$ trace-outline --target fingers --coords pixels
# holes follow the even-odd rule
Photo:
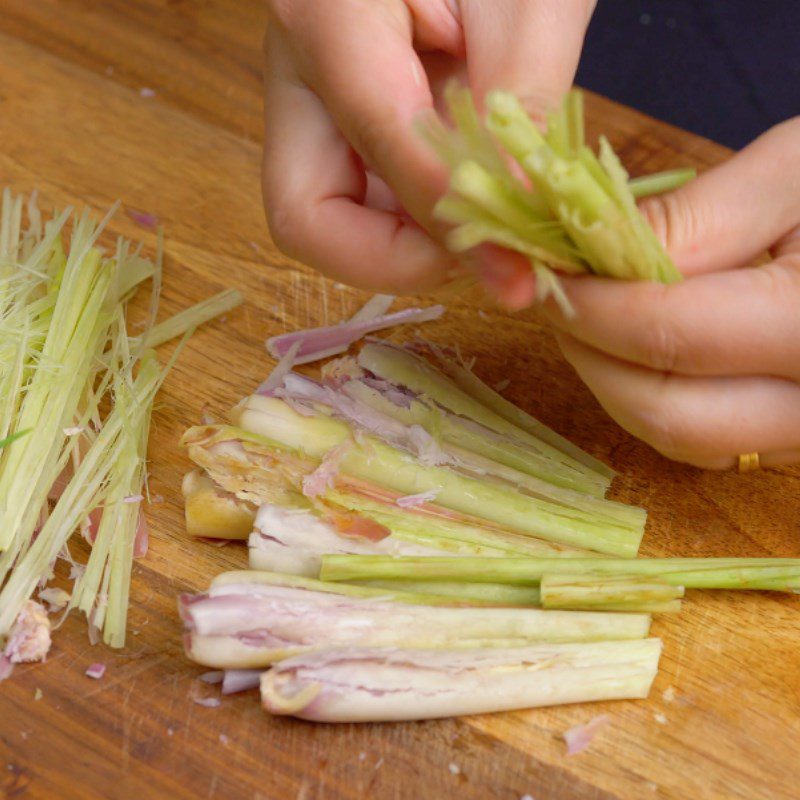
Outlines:
[[[366,3],[353,0],[341,0],[335,3],[314,3],[312,11],[291,14],[283,20],[285,37],[301,78],[319,97],[338,128],[367,166],[387,183],[407,211],[422,225],[432,227],[431,214],[433,206],[446,187],[446,173],[431,150],[415,130],[414,123],[421,111],[433,108],[433,100],[422,63],[413,48],[414,18],[406,4],[397,0]],[[422,27],[428,45],[434,38],[437,20],[428,14]],[[297,2],[297,6],[311,7],[310,3]]]
[[[676,191],[647,199],[640,206],[678,266],[685,275],[732,268],[750,263],[793,228],[800,219],[800,117],[773,128],[727,162],[705,173]]]
[[[470,86],[479,98],[491,89],[504,89],[515,93],[534,117],[543,120],[547,112],[557,108],[567,90],[571,87],[583,44],[584,35],[595,3],[581,0],[463,0],[460,4],[465,36]]]
[[[479,274],[486,288],[508,309],[514,311],[523,309],[532,303],[536,294],[536,282],[528,259],[514,252],[486,243],[478,249],[477,257]]]
[[[293,74],[279,38],[269,33],[265,87],[265,130],[263,182],[265,205],[272,235],[282,251],[315,267],[332,278],[372,291],[411,293],[435,288],[450,279],[456,268],[455,260],[410,219],[388,211],[362,206],[368,190],[364,171],[318,98]]]
[[[612,418],[632,434],[645,441],[667,457],[706,468],[721,469],[733,467],[739,454],[754,452],[762,454],[762,464],[768,466],[795,460],[800,453],[800,387],[793,382],[765,377],[695,378],[664,374],[624,362],[593,349],[566,334],[557,337],[563,353]]]
[[[622,282],[611,279],[563,277],[562,282],[576,313],[573,318],[565,318],[554,303],[546,303],[546,314],[557,327],[585,343],[620,359],[665,372],[675,372],[687,375],[736,375],[761,374],[800,379],[800,253],[784,255],[781,259],[763,267],[702,275],[668,286],[646,282]]]

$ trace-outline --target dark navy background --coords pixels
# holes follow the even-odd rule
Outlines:
[[[771,126],[800,113],[800,0],[603,0],[599,0],[587,36],[576,82],[584,87],[733,148],[740,148]]]

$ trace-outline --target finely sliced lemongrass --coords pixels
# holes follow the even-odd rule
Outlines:
[[[411,581],[373,581],[359,582],[355,585],[392,590],[400,590],[415,593],[427,593],[446,596],[464,600],[472,600],[503,607],[527,606],[534,607],[542,605],[538,587],[512,586],[504,584],[491,584],[448,582],[418,582]]]
[[[432,557],[419,558],[401,557],[331,555],[323,557],[321,579],[332,581],[397,580],[496,583],[515,585],[538,585],[543,575],[550,574],[629,576],[651,576],[673,586],[704,589],[741,589],[791,591],[800,587],[800,559],[784,558],[655,558],[622,559],[612,558],[516,558]]]
[[[344,480],[348,476],[382,486],[401,494],[414,494],[438,488],[437,505],[481,518],[514,531],[561,544],[622,556],[635,557],[644,529],[634,528],[614,520],[600,520],[589,513],[524,494],[509,485],[485,482],[443,467],[425,466],[409,458],[407,454],[389,446],[371,436],[362,436],[360,442],[355,442],[341,460],[340,468]],[[253,395],[236,409],[235,416],[242,427],[318,460],[327,452],[351,437],[351,430],[345,423],[323,416],[302,416],[279,399]]]
[[[541,602],[542,608],[618,611],[632,611],[652,613],[677,612],[681,607],[681,599],[684,595],[684,586],[671,584],[657,577],[651,578],[633,576],[556,574],[543,574],[540,581]],[[425,587],[425,583],[414,584]]]
[[[219,668],[255,667],[264,666],[295,654],[330,647],[418,647],[453,648],[522,646],[539,642],[607,641],[614,639],[639,639],[648,635],[650,621],[649,615],[548,611],[528,608],[464,607],[457,608],[399,603],[379,596],[360,598],[267,583],[214,584],[207,594],[180,598],[180,613],[187,631],[189,656],[207,666]],[[219,639],[220,649],[215,663],[209,658],[214,639]],[[245,664],[242,659],[242,647],[251,649]]]
[[[429,719],[591,701],[648,697],[658,666],[662,643],[657,638],[637,641],[582,644],[546,644],[513,649],[460,651],[359,649],[333,650],[290,658],[264,673],[260,682],[263,707],[272,714],[288,714],[308,720],[330,722],[367,722]]]
[[[291,332],[272,337],[266,343],[267,349],[274,358],[280,359],[297,340],[301,342],[295,363],[299,365],[345,352],[350,345],[367,335],[381,330],[404,324],[428,322],[437,319],[444,313],[444,307],[440,305],[424,308],[410,308],[362,321],[346,321],[336,325]]]
[[[349,322],[354,323],[370,321],[378,317],[384,316],[389,310],[395,299],[395,295],[383,294],[376,294],[369,300],[350,318]]]
[[[0,448],[4,447],[14,441],[30,433],[30,429],[26,429],[24,430],[18,431],[0,440]]]
[[[431,351],[435,355],[442,370],[460,389],[516,427],[543,441],[602,476],[610,481],[617,474],[604,463],[590,455],[559,434],[507,400],[483,381],[472,371],[446,356],[442,349],[434,346]]]
[[[145,348],[153,348],[172,339],[181,336],[205,323],[238,307],[244,301],[241,293],[236,290],[230,289],[223,291],[212,297],[198,303],[153,326],[148,332],[144,341],[139,337],[134,337],[134,347],[144,344]]]
[[[627,180],[628,186],[635,199],[640,199],[653,195],[672,191],[684,185],[696,177],[698,171],[693,167],[668,170]]]
[[[270,393],[280,386],[283,382],[285,377],[292,369],[295,363],[302,344],[302,340],[296,340],[280,358],[273,369],[264,381],[259,385],[257,392]]]
[[[145,413],[148,403],[160,384],[161,373],[154,361],[143,365],[133,387],[136,402],[132,404],[133,420],[124,419],[120,408],[113,408],[101,430],[85,455],[36,538],[16,565],[0,594],[0,635],[7,633],[25,601],[32,593],[41,576],[48,570],[65,543],[89,510],[100,504],[106,497],[108,475],[122,454],[122,440],[120,435],[124,425],[135,422],[137,414]]]
[[[496,432],[510,437],[530,446],[537,452],[558,462],[569,466],[588,476],[594,476],[595,482],[603,482],[605,477],[553,445],[546,442],[537,435],[521,428],[464,391],[450,378],[423,359],[405,350],[382,343],[369,342],[360,350],[358,362],[363,368],[384,379],[407,388],[430,399],[450,411],[474,421]]]

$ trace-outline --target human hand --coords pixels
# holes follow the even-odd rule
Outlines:
[[[577,313],[574,319],[566,319],[552,303],[545,311],[559,330],[561,351],[617,423],[670,458],[703,467],[723,469],[735,464],[739,454],[758,452],[762,466],[785,464],[800,460],[800,117],[775,127],[730,160],[673,193],[648,199],[641,207],[687,280],[671,286],[594,278],[563,278],[564,287]],[[752,266],[768,250],[769,264]]]
[[[464,76],[478,99],[494,87],[515,92],[533,115],[541,115],[556,106],[571,85],[595,0],[269,0],[270,18],[265,43],[265,128],[263,190],[270,230],[278,248],[335,279],[372,291],[411,293],[434,289],[459,274],[462,268],[440,243],[441,230],[432,218],[432,208],[447,186],[446,172],[413,127],[417,115],[435,107],[447,77]],[[486,252],[481,259],[481,275],[498,296],[522,306],[531,300],[534,288],[529,269],[519,270],[509,254]]]

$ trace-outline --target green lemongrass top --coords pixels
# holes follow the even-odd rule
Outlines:
[[[606,558],[537,558],[413,557],[355,556],[331,555],[323,557],[320,577],[325,580],[341,581],[390,580],[436,581],[461,581],[483,583],[504,583],[512,585],[538,585],[544,574],[643,576],[655,576],[665,583],[691,588],[728,589],[756,589],[790,591],[800,588],[800,559],[784,558],[652,558],[628,559]]]

